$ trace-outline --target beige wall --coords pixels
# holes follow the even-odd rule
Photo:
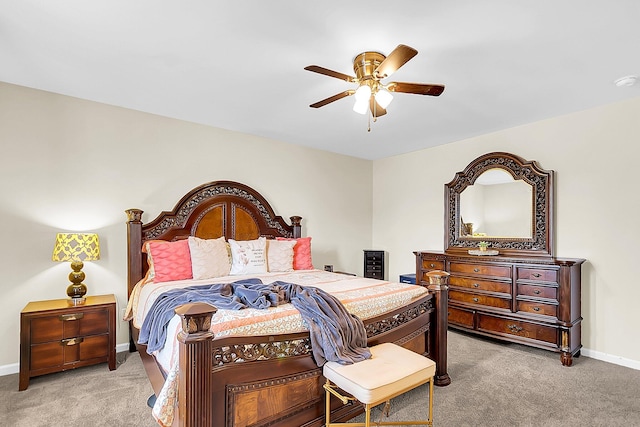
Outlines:
[[[389,278],[414,271],[414,249],[443,249],[443,185],[475,158],[490,151],[505,151],[539,161],[543,168],[556,170],[557,256],[587,258],[583,271],[583,340],[585,354],[640,368],[640,344],[637,339],[635,305],[640,293],[632,270],[639,251],[632,237],[626,237],[640,215],[640,196],[635,187],[634,165],[639,154],[640,98],[392,158],[372,162],[133,111],[0,83],[0,232],[6,241],[0,250],[0,334],[4,344],[0,348],[0,374],[17,371],[19,351],[19,312],[28,301],[64,297],[69,265],[50,261],[55,232],[66,230],[97,231],[101,236],[102,260],[84,266],[91,294],[115,293],[121,310],[126,302],[125,209],[135,207],[145,210],[144,222],[153,219],[161,210],[170,208],[187,191],[206,182],[222,179],[241,181],[266,195],[280,216],[303,215],[303,234],[313,236],[313,254],[316,267],[333,263],[336,269],[362,273],[362,248],[383,249],[389,252]],[[127,343],[126,324],[119,321],[117,343]]]
[[[478,156],[493,151],[511,152],[529,160],[537,160],[543,168],[556,170],[556,256],[587,258],[582,270],[583,354],[589,355],[640,369],[640,340],[636,339],[638,332],[637,302],[640,298],[640,288],[635,270],[640,252],[633,228],[640,215],[640,195],[636,170],[640,153],[640,97],[628,101],[505,130],[458,142],[374,162],[373,247],[389,251],[390,278],[397,278],[399,274],[413,272],[415,267],[412,251],[425,249],[442,250],[444,246],[444,185]]]
[[[161,210],[171,209],[181,196],[196,186],[215,180],[235,180],[249,185],[267,197],[276,213],[285,217],[300,214],[303,218],[303,234],[313,237],[312,247],[315,266],[333,263],[336,269],[362,273],[362,249],[371,246],[372,214],[372,162],[251,136],[11,85],[0,82],[0,232],[5,242],[0,247],[0,334],[3,343],[0,347],[0,374],[17,370],[19,355],[19,313],[28,301],[65,297],[69,264],[50,261],[56,232],[67,230],[95,231],[100,235],[102,254],[100,261],[85,264],[89,294],[115,293],[120,311],[126,305],[125,209],[136,207],[145,210],[144,221],[152,220]],[[118,322],[117,344],[124,344],[128,341],[126,323]]]

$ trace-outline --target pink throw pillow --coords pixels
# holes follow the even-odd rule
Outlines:
[[[277,236],[276,240],[294,240],[297,242],[293,249],[294,251],[293,266],[294,270],[306,270],[315,269],[312,263],[311,246],[311,237],[308,237],[293,239],[278,237]]]
[[[153,281],[157,283],[170,281],[192,279],[192,270],[191,259],[188,240],[179,240],[174,242],[152,241],[148,242],[147,247],[153,261],[153,268],[154,274]]]

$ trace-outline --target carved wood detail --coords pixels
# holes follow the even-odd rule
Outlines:
[[[399,326],[407,323],[412,320],[429,311],[433,310],[433,303],[431,298],[429,300],[422,303],[417,306],[411,307],[404,311],[383,319],[364,325],[367,332],[367,337],[370,338],[398,327]]]
[[[237,183],[228,184],[224,182],[220,183],[215,182],[210,185],[201,187],[180,202],[174,215],[165,215],[161,222],[143,231],[143,240],[150,240],[155,239],[164,234],[171,228],[182,228],[192,213],[201,203],[209,201],[213,197],[224,195],[236,197],[245,200],[256,208],[262,218],[270,228],[276,229],[283,237],[294,237],[292,231],[287,229],[274,217],[272,209],[266,206],[256,195],[244,188],[239,188]]]
[[[275,359],[286,357],[307,355],[312,354],[311,343],[310,338],[308,338],[257,343],[232,345],[213,348],[213,367],[220,367],[227,364]]]

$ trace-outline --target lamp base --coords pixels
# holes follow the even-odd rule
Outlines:
[[[69,298],[68,300],[68,304],[74,306],[84,305],[86,301],[86,298],[84,297],[78,297],[76,298]]]

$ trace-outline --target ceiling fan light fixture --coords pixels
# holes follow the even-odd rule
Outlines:
[[[355,103],[353,109],[356,112],[360,114],[366,114],[368,110],[369,106],[369,102],[371,95],[371,87],[366,84],[361,84],[356,91],[354,95]]]
[[[361,84],[356,91],[354,96],[356,100],[356,103],[360,101],[368,102],[371,95],[371,89],[369,85],[365,84]]]
[[[375,95],[375,99],[378,104],[383,108],[386,109],[393,99],[392,95],[388,90],[384,88],[380,88],[376,93]]]
[[[367,113],[369,108],[369,103],[367,99],[363,99],[365,100],[356,100],[355,105],[354,103],[353,111],[363,115]]]

